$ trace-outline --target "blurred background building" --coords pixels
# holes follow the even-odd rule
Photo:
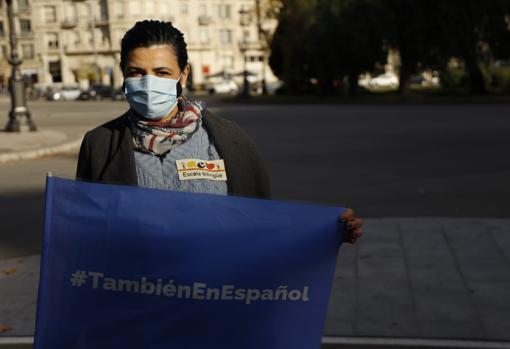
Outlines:
[[[118,66],[120,59],[120,41],[126,31],[137,21],[145,19],[157,19],[170,21],[185,34],[192,74],[189,88],[200,89],[208,88],[207,81],[216,78],[241,81],[247,75],[255,87],[264,80],[269,83],[277,81],[268,66],[268,46],[261,34],[274,31],[278,21],[260,17],[261,0],[158,0],[150,1],[128,0],[16,0],[14,6],[16,27],[19,35],[19,49],[23,58],[22,71],[30,85],[43,88],[73,85],[85,89],[92,85],[122,86],[122,75]],[[0,91],[6,88],[10,70],[7,60],[8,52],[8,27],[4,2],[0,1]]]

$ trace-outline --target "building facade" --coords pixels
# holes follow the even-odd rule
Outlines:
[[[13,0],[21,55],[23,59],[22,72],[41,88],[52,86],[75,85],[86,88],[91,84],[122,86],[122,75],[119,68],[120,56],[120,41],[126,31],[137,21],[145,19],[156,19],[170,21],[184,33],[188,48],[189,62],[192,69],[191,84],[197,89],[203,88],[210,76],[231,76],[242,81],[242,71],[247,70],[252,81],[264,79],[269,82],[277,81],[267,64],[267,48],[259,36],[259,28],[256,13],[258,0],[154,0],[150,1],[130,0]],[[0,24],[0,43],[2,51],[0,58],[0,80],[5,82],[9,75],[6,57],[8,53],[8,29],[5,7],[3,3]],[[269,23],[270,27],[276,27],[276,23]]]
[[[40,65],[38,59],[35,48],[36,38],[33,28],[33,23],[32,18],[33,14],[32,9],[28,0],[20,0],[15,2],[13,11],[16,18],[14,22],[18,40],[18,51],[19,55],[23,60],[23,64],[21,68],[22,73],[26,78],[32,82],[36,82],[38,78],[38,74]],[[4,1],[0,1],[0,93],[7,92],[8,80],[11,74],[11,67],[8,63],[8,59],[10,52],[10,46],[9,37],[10,33],[6,5]]]

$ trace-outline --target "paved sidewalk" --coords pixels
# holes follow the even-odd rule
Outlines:
[[[343,245],[340,252],[324,335],[330,337],[365,337],[463,339],[504,342],[510,346],[510,220],[475,218],[471,219],[455,218],[387,218],[366,220],[366,236],[355,246]],[[33,336],[34,327],[40,255],[0,261],[0,322],[12,328],[0,336]]]
[[[44,156],[48,156],[78,150],[81,143],[82,133],[77,134],[74,130],[64,130],[60,132],[52,130],[41,129],[36,132],[10,133],[10,132],[0,131],[0,164],[13,161],[22,160],[28,160]]]
[[[75,152],[79,149],[84,133],[91,128],[108,120],[114,115],[120,115],[126,108],[125,103],[91,102],[82,102],[78,101],[60,102],[30,101],[29,108],[32,112],[32,117],[37,127],[37,132],[4,132],[4,124],[0,126],[0,164],[20,160],[27,160],[64,153]],[[10,108],[10,101],[2,95],[0,99],[0,110],[7,112]],[[2,119],[6,116],[4,112],[1,121],[6,123],[8,118]]]

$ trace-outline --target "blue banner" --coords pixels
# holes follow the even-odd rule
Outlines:
[[[47,181],[44,244],[43,248],[35,338],[35,349],[73,348],[104,349],[156,348],[281,349],[319,348],[330,294],[337,253],[340,245],[340,208],[225,196],[164,191],[112,185],[95,184],[50,177]]]

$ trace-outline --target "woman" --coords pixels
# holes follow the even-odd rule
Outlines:
[[[270,198],[269,177],[252,141],[235,123],[216,116],[202,108],[200,104],[183,97],[181,92],[186,85],[190,70],[184,35],[170,23],[152,20],[139,22],[125,34],[121,44],[121,58],[120,65],[124,78],[124,90],[130,109],[121,116],[96,128],[85,135],[80,151],[77,169],[77,179],[116,184],[135,185],[150,188],[263,198]],[[352,217],[352,210],[341,217],[348,222],[344,240],[354,242],[362,233],[360,220]]]

